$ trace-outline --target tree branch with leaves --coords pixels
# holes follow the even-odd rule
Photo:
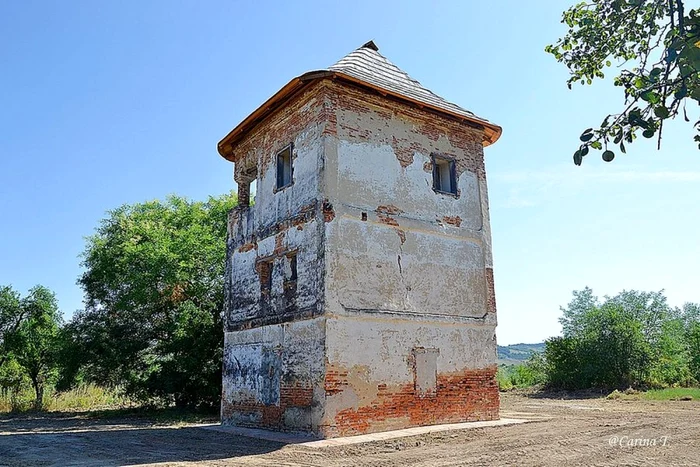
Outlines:
[[[657,147],[661,146],[664,121],[682,116],[686,122],[690,122],[687,111],[687,103],[700,103],[700,8],[686,9],[683,0],[593,0],[575,5],[563,13],[562,21],[570,30],[554,44],[546,46],[545,50],[569,68],[570,78],[566,81],[570,90],[575,83],[590,84],[596,79],[605,79],[604,69],[616,67],[620,70],[613,83],[624,90],[624,104],[622,112],[606,115],[599,127],[586,129],[580,136],[580,144],[573,157],[575,165],[579,165],[591,149],[601,150],[603,160],[609,162],[614,159],[617,148],[625,154],[627,144],[634,142],[640,132],[644,138],[657,138]],[[698,133],[693,137],[700,149],[700,119],[693,124]]]

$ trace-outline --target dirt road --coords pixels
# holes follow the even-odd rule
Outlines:
[[[537,420],[532,423],[509,426],[445,432],[343,447],[313,448],[268,442],[190,426],[156,426],[143,421],[125,420],[94,420],[78,417],[40,417],[0,418],[0,466],[106,466],[147,464],[201,466],[474,466],[524,465],[551,466],[579,465],[700,466],[700,401],[675,401],[667,402],[538,398],[505,393],[502,397],[502,416]]]

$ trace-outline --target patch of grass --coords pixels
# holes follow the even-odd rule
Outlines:
[[[665,388],[667,389],[650,390],[640,394],[642,399],[651,400],[687,400],[689,396],[693,400],[700,400],[700,388]]]
[[[43,410],[50,412],[63,412],[94,411],[108,409],[134,408],[136,404],[116,389],[111,389],[89,384],[80,386],[69,391],[59,392],[47,389],[43,402]],[[33,410],[34,392],[28,388],[18,391],[7,391],[0,394],[0,412],[25,412]]]
[[[614,391],[607,396],[607,399],[618,400],[642,400],[665,401],[696,400],[700,400],[700,388],[667,388],[665,389],[655,389],[642,392],[626,390],[622,392],[617,390]]]
[[[500,391],[508,391],[513,389],[514,387],[511,381],[508,368],[503,368],[505,367],[499,365],[496,376],[496,378]]]
[[[41,416],[52,417],[78,417],[87,419],[108,420],[115,420],[119,419],[137,421],[149,424],[160,425],[180,425],[196,423],[210,423],[219,421],[218,408],[196,410],[190,409],[181,409],[174,407],[158,407],[146,406],[136,402],[123,395],[119,390],[106,388],[90,384],[86,384],[68,391],[58,392],[47,389],[44,400]],[[27,413],[36,413],[33,406],[34,398],[34,392],[30,389],[26,388],[19,391],[10,391],[0,392],[0,416],[4,413],[15,416]]]

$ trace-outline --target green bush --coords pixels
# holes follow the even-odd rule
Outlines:
[[[497,374],[497,381],[499,386],[499,390],[506,391],[516,388],[527,388],[545,383],[546,376],[543,357],[538,353],[531,355],[529,360],[521,364],[499,366]]]
[[[686,386],[698,381],[700,370],[700,329],[697,305],[687,305],[680,309],[668,307],[662,292],[651,292],[625,291],[613,297],[606,297],[602,303],[593,295],[590,289],[574,293],[574,298],[567,308],[562,309],[563,313],[561,320],[564,335],[546,340],[543,364],[547,386],[564,389],[615,388],[623,389],[628,387],[659,388],[674,386]]]

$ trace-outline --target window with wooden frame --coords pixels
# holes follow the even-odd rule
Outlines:
[[[433,178],[433,188],[436,192],[457,195],[457,187],[456,166],[455,159],[452,157],[443,155],[433,154],[432,156]]]
[[[276,190],[280,190],[292,185],[293,177],[293,169],[292,162],[293,144],[291,143],[277,154],[277,179]]]

